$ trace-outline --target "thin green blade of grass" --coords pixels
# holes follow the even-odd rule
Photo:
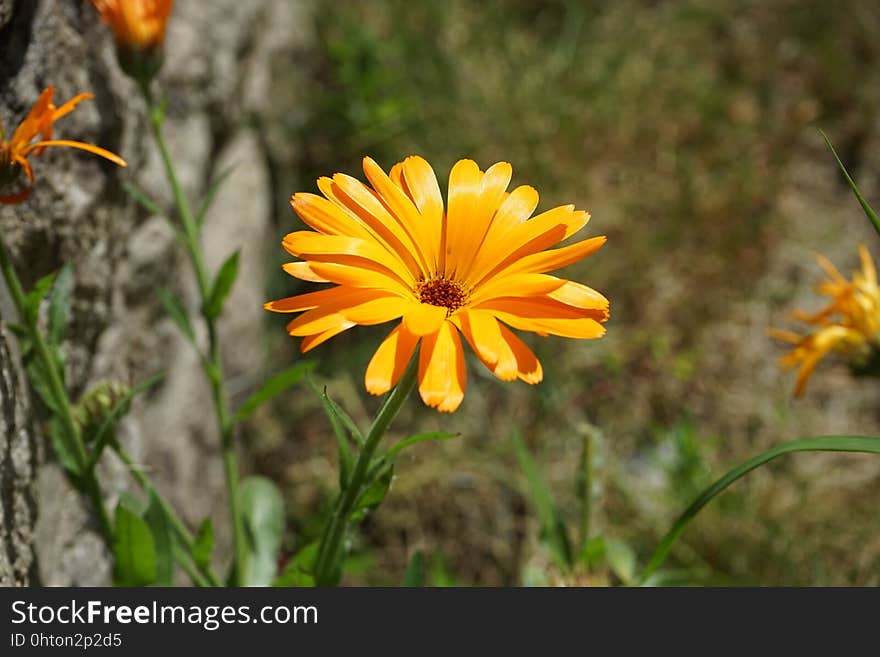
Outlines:
[[[512,440],[516,457],[529,485],[531,500],[541,525],[544,536],[558,565],[563,568],[571,567],[572,562],[572,552],[564,521],[560,516],[551,493],[547,484],[541,475],[536,464],[531,455],[519,430],[515,430],[512,434]]]
[[[880,454],[880,436],[818,436],[798,439],[772,448],[747,460],[730,470],[703,491],[679,517],[661,541],[638,580],[637,584],[642,585],[664,562],[676,541],[684,531],[689,523],[703,507],[732,484],[753,470],[784,454],[799,452],[848,452]]]
[[[873,225],[876,231],[880,234],[880,219],[871,206],[863,196],[838,155],[827,135],[822,130],[818,130],[824,139],[826,144],[832,153],[837,163],[866,215]]]

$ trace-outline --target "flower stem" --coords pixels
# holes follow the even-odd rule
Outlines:
[[[367,474],[374,454],[385,432],[414,388],[417,380],[418,358],[414,355],[398,385],[391,391],[376,416],[366,437],[347,485],[341,493],[335,505],[333,514],[322,535],[314,572],[316,586],[331,586],[336,584],[339,578],[337,565],[341,556],[343,539],[347,530],[353,510],[367,483]]]
[[[0,237],[0,270],[9,289],[20,321],[27,333],[37,357],[40,361],[47,378],[46,383],[57,406],[57,413],[63,427],[60,438],[65,444],[65,448],[74,458],[81,484],[88,494],[96,511],[102,534],[107,545],[112,548],[113,529],[94,470],[87,466],[89,459],[79,431],[74,420],[69,397],[64,385],[62,377],[35,320],[28,314],[25,294],[11,261],[4,241]]]
[[[230,579],[231,584],[238,584],[239,577],[246,554],[246,544],[238,497],[238,475],[234,452],[234,424],[231,420],[224,382],[221,357],[215,319],[205,311],[211,291],[200,243],[200,230],[179,180],[163,134],[164,112],[154,102],[148,85],[144,84],[141,89],[148,108],[153,135],[159,149],[168,180],[173,193],[183,231],[185,247],[197,279],[203,318],[207,327],[209,343],[207,356],[203,356],[203,366],[211,386],[223,454],[225,477],[229,501],[230,517],[234,539],[235,559]]]

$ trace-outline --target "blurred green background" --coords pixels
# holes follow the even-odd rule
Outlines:
[[[593,342],[524,336],[543,362],[546,380],[538,386],[499,383],[471,357],[466,401],[453,416],[439,415],[412,398],[392,429],[392,439],[423,430],[458,431],[460,439],[415,447],[399,464],[390,495],[357,535],[346,584],[399,584],[414,553],[425,553],[429,584],[623,584],[647,559],[665,530],[701,488],[739,461],[781,441],[823,432],[879,433],[877,381],[852,379],[842,364],[822,363],[802,400],[791,399],[793,376],[775,365],[784,349],[766,336],[768,326],[792,327],[787,312],[820,305],[811,288],[821,277],[812,254],[823,251],[848,275],[856,266],[859,240],[880,255],[880,244],[839,175],[816,128],[826,130],[869,199],[877,199],[880,163],[880,6],[875,2],[828,3],[820,0],[694,1],[455,0],[435,2],[337,0],[319,5],[309,48],[273,71],[279,111],[265,127],[273,159],[278,238],[299,225],[286,200],[294,191],[315,191],[315,177],[341,171],[359,176],[362,156],[370,155],[386,168],[413,153],[430,160],[444,187],[450,166],[461,157],[473,158],[484,168],[501,159],[513,163],[515,184],[532,184],[542,193],[539,211],[570,202],[593,213],[585,235],[607,234],[607,246],[565,274],[602,291],[612,302],[607,337]],[[744,585],[880,585],[880,460],[864,455],[794,455],[754,472],[704,510],[673,551],[664,573],[666,583]],[[336,482],[334,442],[317,400],[304,393],[263,412],[245,438],[252,469],[284,482],[291,513],[290,553],[313,538]],[[371,354],[390,327],[354,329],[316,349],[319,382],[364,425],[378,404],[363,391],[362,376]],[[587,553],[574,569],[559,568],[510,436],[520,430],[578,554],[583,543],[585,498],[578,475],[588,444],[592,463]],[[272,360],[300,358],[296,343],[284,334],[285,317],[269,316],[267,322]],[[305,285],[279,274],[267,282],[267,299],[306,291]]]

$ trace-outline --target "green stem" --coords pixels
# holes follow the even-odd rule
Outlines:
[[[178,561],[194,582],[201,586],[219,586],[216,576],[209,567],[203,568],[199,567],[192,556],[194,549],[194,539],[191,533],[155,488],[149,478],[140,466],[136,464],[129,453],[120,445],[114,444],[113,449],[145,492],[154,496],[158,503],[160,508],[185,550],[189,559]]]
[[[73,455],[81,482],[89,496],[96,511],[103,536],[108,546],[112,545],[113,529],[94,470],[86,467],[89,458],[78,429],[74,420],[69,397],[61,375],[35,320],[30,317],[26,309],[27,303],[23,289],[11,261],[4,241],[0,237],[0,270],[9,289],[21,323],[25,328],[37,355],[47,376],[50,392],[57,406],[58,415],[63,427],[61,438],[65,443],[66,450]]]
[[[414,355],[406,371],[396,387],[390,392],[375,418],[359,454],[348,484],[337,500],[333,514],[324,531],[319,548],[315,569],[315,583],[320,586],[330,586],[335,584],[338,579],[336,572],[344,538],[354,506],[363,492],[368,479],[367,474],[374,454],[386,430],[415,386],[417,380],[418,358]]]
[[[225,391],[221,357],[215,319],[205,311],[211,290],[200,243],[199,227],[178,179],[163,133],[163,110],[154,103],[148,84],[142,84],[141,89],[149,110],[151,128],[163,162],[167,177],[173,193],[184,233],[184,242],[197,279],[202,309],[202,315],[207,327],[209,341],[208,354],[203,360],[203,365],[211,386],[222,449],[231,523],[234,539],[235,558],[230,583],[237,584],[247,552],[243,525],[238,498],[238,475],[234,452],[234,424],[230,419],[230,415],[227,396]]]
[[[642,585],[662,565],[676,541],[696,514],[716,496],[737,480],[756,468],[784,454],[805,451],[826,451],[871,453],[880,454],[880,437],[870,436],[820,436],[798,439],[772,448],[745,461],[729,471],[704,490],[679,517],[661,541],[636,584]]]

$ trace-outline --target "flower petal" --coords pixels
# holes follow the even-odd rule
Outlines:
[[[405,159],[402,167],[403,179],[407,191],[421,214],[425,227],[423,234],[426,241],[425,252],[428,256],[429,262],[435,270],[439,265],[439,256],[440,240],[444,211],[442,196],[436,176],[429,163],[419,156],[412,156]]]
[[[418,337],[411,334],[403,325],[398,325],[381,344],[374,354],[367,368],[365,375],[365,386],[368,392],[375,395],[385,394],[395,386],[404,372],[418,343]]]
[[[295,336],[304,336],[323,332],[346,322],[352,322],[362,325],[378,324],[398,318],[404,313],[408,303],[397,296],[390,295],[386,292],[366,289],[349,290],[346,297],[330,303],[325,303],[302,314],[287,325],[288,333]]]
[[[365,157],[363,161],[363,169],[368,179],[387,205],[412,244],[412,250],[421,264],[422,272],[427,276],[432,270],[431,262],[434,255],[426,249],[429,240],[426,234],[426,224],[422,221],[422,217],[414,203],[403,191],[399,186],[392,181],[372,158]]]
[[[415,277],[425,274],[419,261],[419,252],[411,238],[374,192],[358,180],[344,174],[335,174],[333,178],[333,200],[337,201],[352,212],[375,233],[376,237],[403,261]]]
[[[442,412],[454,412],[463,400],[466,383],[466,370],[463,350],[457,330],[450,322],[444,322],[438,332],[433,335],[423,338],[419,364],[419,390],[424,403]]]
[[[435,333],[446,320],[447,312],[447,308],[428,304],[415,302],[410,305],[403,318],[403,324],[408,331],[418,336],[423,336]]]
[[[463,266],[461,254],[469,252],[469,244],[473,237],[471,231],[471,218],[475,215],[481,187],[482,175],[477,164],[472,160],[465,159],[457,161],[450,172],[448,194],[448,210],[441,241],[440,265],[445,276],[454,279]]]
[[[324,342],[337,335],[357,325],[356,323],[345,321],[323,332],[304,337],[301,342],[300,349],[302,353],[306,353]]]
[[[291,254],[306,260],[340,262],[348,264],[355,264],[354,258],[361,259],[360,264],[366,268],[370,267],[369,262],[375,263],[394,273],[399,279],[414,287],[415,281],[411,272],[394,256],[375,242],[363,239],[338,235],[325,235],[311,231],[298,231],[286,235],[282,242],[283,247]]]
[[[313,272],[308,262],[301,261],[303,262],[296,262],[284,263],[281,268],[290,275],[301,280],[320,283],[328,283],[329,281],[319,276]]]
[[[293,209],[308,226],[321,233],[331,235],[342,235],[364,239],[369,239],[373,236],[363,225],[350,214],[345,212],[338,206],[327,199],[310,193],[297,193],[292,196],[290,202]]]
[[[522,342],[512,331],[501,325],[501,332],[503,340],[513,354],[516,362],[516,376],[527,383],[532,384],[538,384],[543,378],[543,373],[542,366],[529,347]]]

